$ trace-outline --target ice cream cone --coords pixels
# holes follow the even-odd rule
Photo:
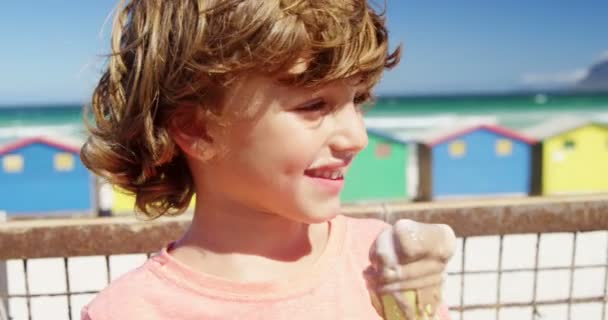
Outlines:
[[[370,273],[372,286],[371,293],[372,303],[384,320],[430,320],[435,319],[436,306],[440,301],[440,287],[433,286],[417,289],[398,290],[394,285],[392,289],[377,284],[383,282],[378,279],[385,279],[390,278],[397,282],[408,282],[399,271],[399,262],[395,250],[392,236],[389,230],[385,230],[378,237],[373,247],[374,265],[375,271]]]

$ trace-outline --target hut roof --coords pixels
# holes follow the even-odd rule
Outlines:
[[[536,142],[534,138],[528,136],[498,125],[488,124],[479,124],[477,125],[463,125],[437,129],[422,133],[416,140],[423,144],[433,147],[451,139],[482,129],[487,130],[512,139],[521,141],[528,144],[533,144]]]
[[[608,126],[606,123],[591,121],[592,120],[571,116],[560,116],[523,130],[523,133],[536,139],[541,140],[562,134],[579,128],[585,126],[593,124],[604,126]]]
[[[395,134],[392,133],[385,130],[383,130],[372,128],[367,128],[368,135],[369,134],[371,134],[377,136],[395,143],[402,144],[408,144],[412,142],[412,141],[405,139],[401,138]]]
[[[82,143],[72,138],[55,136],[51,137],[45,136],[41,136],[37,137],[29,137],[11,141],[4,144],[0,145],[0,156],[4,155],[32,144],[39,143],[51,146],[64,151],[69,152],[76,154],[80,153],[80,147]]]

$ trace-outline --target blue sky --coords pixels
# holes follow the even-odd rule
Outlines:
[[[608,0],[561,1],[557,0],[507,0],[499,1],[465,0],[454,1],[412,0],[388,0],[388,19],[390,35],[394,43],[402,43],[405,49],[402,64],[387,74],[377,89],[380,94],[419,94],[508,91],[521,88],[566,85],[584,75],[588,67],[603,55],[608,57]],[[81,102],[87,99],[99,75],[98,67],[108,49],[109,23],[101,30],[114,4],[115,0],[41,0],[37,1],[8,1],[0,4],[0,38],[2,42],[0,53],[0,105],[11,104]]]

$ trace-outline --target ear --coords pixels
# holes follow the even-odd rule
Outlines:
[[[174,121],[170,124],[169,129],[171,136],[180,149],[190,157],[202,161],[207,161],[213,158],[217,153],[211,138],[206,132],[204,126],[198,130],[194,130],[191,126],[181,126],[176,122]]]

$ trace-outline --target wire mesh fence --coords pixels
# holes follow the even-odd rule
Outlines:
[[[144,254],[138,255],[128,255],[57,258],[24,259],[8,261],[8,270],[11,275],[8,294],[6,296],[11,319],[80,319],[80,310],[96,294],[111,281],[131,269],[136,267],[145,261],[150,255]]]
[[[532,319],[606,319],[606,294],[608,278],[608,231],[581,233],[576,232],[555,234],[541,233],[512,236],[482,237],[485,239],[467,238],[460,239],[460,246],[457,261],[451,264],[446,286],[452,319]],[[476,263],[469,263],[470,259],[478,259]],[[480,255],[486,259],[479,259]]]
[[[548,200],[540,202],[507,202],[458,204],[357,206],[348,208],[346,213],[353,216],[378,218],[390,222],[406,217],[426,222],[449,223],[458,234],[456,254],[448,267],[444,296],[453,320],[500,319],[569,319],[607,320],[608,316],[607,304],[608,268],[608,197],[564,201]],[[7,284],[3,292],[0,284],[0,297],[4,302],[10,319],[79,319],[80,309],[100,290],[123,273],[143,263],[154,250],[180,233],[189,221],[186,217],[179,220],[144,222],[119,218],[72,221],[30,222],[9,222],[0,227],[0,261],[6,262]]]

